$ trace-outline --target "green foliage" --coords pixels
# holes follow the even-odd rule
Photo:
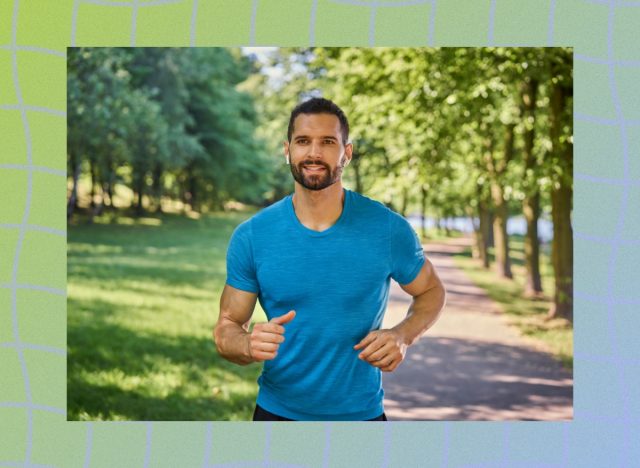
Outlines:
[[[238,89],[238,85],[257,71],[251,61],[235,50],[215,48],[178,49],[170,48],[80,48],[70,50],[68,63],[69,157],[70,175],[77,168],[86,168],[91,174],[95,190],[111,191],[116,182],[125,183],[137,194],[138,212],[142,212],[142,197],[146,195],[154,199],[158,210],[163,196],[183,200],[195,209],[223,207],[224,202],[231,199],[259,205],[269,189],[269,165],[260,141],[255,135],[257,118],[252,97]],[[130,174],[129,179],[118,180],[117,174]]]
[[[345,173],[346,180],[368,195],[382,200],[400,211],[429,207],[430,214],[441,217],[466,214],[465,207],[475,207],[480,199],[489,199],[489,181],[500,182],[506,202],[515,210],[534,184],[539,190],[546,190],[557,175],[570,176],[566,162],[566,155],[551,154],[549,114],[550,83],[559,80],[571,87],[570,49],[516,48],[315,48],[311,49],[283,49],[273,54],[271,64],[284,70],[285,76],[265,100],[271,112],[269,130],[284,128],[289,109],[308,94],[321,94],[337,102],[349,116],[355,155],[351,170]],[[532,80],[538,85],[535,119],[522,117],[522,84]],[[523,132],[534,124],[536,128],[534,146],[536,164],[525,172],[523,160]],[[505,151],[505,130],[511,126],[515,136],[513,152]],[[571,140],[570,107],[565,107],[564,140]],[[543,204],[548,208],[548,196],[544,195]]]
[[[571,178],[572,163],[564,150],[552,147],[552,128],[561,133],[555,140],[571,145],[571,95],[562,110],[561,122],[552,126],[551,98],[555,84],[572,89],[571,49],[551,48],[283,48],[272,51],[266,60],[243,56],[238,49],[206,48],[181,49],[167,48],[82,48],[69,50],[69,162],[71,170],[82,160],[89,161],[99,180],[114,183],[120,167],[130,166],[130,180],[121,180],[138,192],[150,192],[158,200],[163,195],[182,200],[196,207],[221,208],[228,199],[259,205],[279,199],[291,190],[291,178],[281,156],[290,111],[299,101],[313,95],[323,95],[336,101],[349,116],[355,152],[353,163],[345,174],[347,184],[404,212],[426,209],[433,217],[464,215],[481,200],[489,200],[489,182],[499,183],[505,199],[516,212],[526,194],[541,190],[543,211],[549,211],[548,191],[560,178]],[[534,129],[534,164],[523,164],[524,132]],[[523,86],[533,83],[537,90],[534,114],[524,112]],[[514,134],[513,152],[506,151],[505,132],[510,127]]]
[[[132,218],[110,214],[95,218],[94,225],[76,225],[69,232],[68,257],[68,401],[69,419],[184,420],[250,420],[257,391],[256,380],[260,371],[260,365],[241,367],[219,358],[212,339],[212,329],[217,319],[219,298],[225,279],[225,251],[231,232],[250,213],[205,215],[198,220],[174,216]],[[263,311],[255,311],[254,320],[265,321]]]

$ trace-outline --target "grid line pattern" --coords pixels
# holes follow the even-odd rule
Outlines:
[[[585,183],[575,189],[575,213],[590,209],[583,204],[586,188],[591,184],[621,188],[620,197],[609,200],[617,215],[611,236],[602,236],[590,231],[597,225],[600,212],[591,213],[594,219],[575,231],[575,241],[606,258],[605,264],[594,264],[589,257],[576,256],[575,274],[577,287],[575,293],[577,334],[575,360],[577,385],[582,398],[576,401],[575,421],[570,424],[545,423],[526,426],[524,430],[516,423],[389,423],[365,432],[357,423],[299,424],[299,437],[318,436],[324,441],[313,453],[297,454],[292,450],[287,460],[274,459],[276,449],[296,443],[283,438],[277,425],[263,425],[263,439],[250,442],[264,445],[262,460],[245,460],[240,452],[230,462],[226,445],[217,442],[226,423],[196,423],[202,437],[202,452],[196,456],[204,467],[285,466],[359,466],[340,439],[346,426],[374,453],[380,453],[379,466],[426,466],[405,461],[420,459],[428,466],[579,466],[624,465],[640,456],[632,441],[639,424],[640,404],[631,390],[638,381],[632,379],[639,362],[637,345],[633,349],[628,309],[640,306],[638,279],[623,273],[629,258],[640,261],[638,240],[624,235],[640,228],[631,216],[640,204],[638,189],[640,179],[638,146],[640,121],[628,103],[637,100],[637,84],[640,80],[640,50],[624,38],[631,34],[617,26],[622,15],[640,15],[640,1],[586,0],[576,3],[572,14],[578,17],[586,10],[601,12],[607,27],[599,45],[607,45],[605,58],[587,47],[575,47],[575,61],[582,66],[575,82],[588,83],[602,72],[606,78],[591,95],[576,86],[575,133],[578,141],[588,125],[616,130],[621,151],[597,157],[618,161],[623,169],[620,177],[605,176],[596,172],[577,171],[574,179]],[[117,445],[105,450],[109,443],[104,427],[137,431],[144,466],[155,466],[154,448],[160,446],[155,428],[164,423],[65,423],[65,388],[50,388],[57,397],[56,406],[35,401],[28,356],[53,356],[64,360],[66,350],[53,346],[21,341],[18,294],[47,294],[66,297],[66,291],[51,284],[34,284],[23,274],[23,251],[32,247],[26,233],[36,231],[48,236],[65,236],[64,230],[30,223],[34,172],[63,176],[64,153],[51,155],[50,164],[33,164],[33,141],[41,137],[29,126],[30,113],[48,114],[55,118],[66,118],[66,113],[47,102],[33,102],[28,94],[33,90],[19,64],[25,53],[44,58],[65,58],[66,54],[45,42],[18,41],[18,37],[28,37],[31,31],[18,31],[21,7],[27,0],[0,3],[9,6],[8,15],[0,15],[0,31],[11,31],[6,43],[0,43],[0,52],[11,55],[11,81],[0,85],[15,92],[15,102],[0,102],[0,113],[19,113],[24,131],[25,155],[6,154],[0,138],[0,182],[17,170],[26,173],[24,212],[20,224],[4,219],[0,207],[0,230],[19,231],[13,257],[0,259],[12,265],[10,282],[0,284],[0,293],[7,292],[8,299],[0,304],[0,312],[12,325],[12,341],[0,343],[1,348],[16,354],[15,362],[7,362],[5,366],[18,366],[24,397],[23,401],[0,401],[0,426],[19,429],[24,438],[18,454],[0,443],[0,466],[69,466],[71,461],[40,459],[39,434],[53,434],[62,441],[67,431],[82,425],[79,453],[64,454],[69,459],[80,459],[85,467],[108,463],[109,451],[118,452]],[[225,19],[214,15],[204,19],[204,2],[193,0],[110,1],[104,0],[67,0],[70,8],[50,21],[68,28],[68,45],[136,45],[149,36],[148,24],[141,20],[151,11],[161,15],[163,9],[186,3],[185,17],[172,20],[183,24],[187,33],[180,43],[155,41],[154,45],[217,45],[200,40],[196,26],[206,19],[213,27]],[[381,31],[381,16],[388,10],[429,4],[430,14],[421,33],[427,45],[439,44],[439,30],[456,27],[455,18],[443,17],[443,4],[433,0],[307,0],[310,6],[309,31],[296,45],[322,45],[322,38],[335,33],[325,15],[339,14],[345,4],[362,10],[367,33],[363,38],[344,31],[344,43],[381,46],[380,31],[389,39],[394,31]],[[517,25],[523,31],[545,31],[539,42],[523,40],[513,28],[505,32],[505,25],[513,19],[505,14],[506,0],[487,0],[483,28],[486,45],[508,43],[534,46],[573,45],[558,43],[558,37],[573,37],[576,44],[582,29],[576,29],[559,1],[539,2],[543,21]],[[101,38],[89,34],[100,27],[102,12],[125,11],[127,16],[125,44],[115,32]],[[252,0],[246,35],[247,45],[258,45],[261,30],[257,30],[258,20],[274,0]],[[609,412],[595,410],[604,396],[590,386],[587,374],[611,369]],[[549,438],[549,451],[533,454],[527,462],[517,457],[519,452],[528,449],[519,432],[524,431],[531,438]],[[601,336],[598,330],[603,319],[610,352],[589,349],[588,342]],[[471,431],[480,424],[485,439],[474,445],[472,459],[462,457],[460,453],[470,449]],[[418,441],[426,439],[441,440],[441,453],[423,453]],[[52,79],[39,86],[61,89],[66,84]],[[588,285],[604,280],[604,292],[594,293]],[[64,310],[51,310],[51,322],[64,317]],[[619,293],[621,284],[629,286],[633,295]],[[373,443],[375,432],[381,436],[382,446]],[[599,311],[600,316],[583,316],[584,311]],[[555,430],[559,428],[559,444],[551,445],[556,436]],[[621,71],[631,74],[632,80],[625,81]],[[599,278],[594,271],[605,269]],[[586,156],[576,152],[576,160]],[[42,415],[57,419],[40,419]]]

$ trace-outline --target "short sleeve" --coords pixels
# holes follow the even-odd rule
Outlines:
[[[425,261],[424,252],[418,236],[407,220],[393,212],[390,222],[390,229],[391,277],[402,285],[410,283],[416,278]]]
[[[251,241],[251,226],[250,221],[246,221],[238,226],[233,233],[227,251],[226,261],[227,265],[227,278],[226,283],[235,288],[245,291],[258,294],[259,290]]]

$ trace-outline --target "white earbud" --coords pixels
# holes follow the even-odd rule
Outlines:
[[[289,165],[290,163],[290,158],[289,154],[286,154],[286,164]]]

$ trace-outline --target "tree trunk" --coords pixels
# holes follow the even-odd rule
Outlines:
[[[402,191],[402,202],[401,206],[400,213],[403,217],[406,217],[407,213],[408,205],[408,199],[409,197],[408,192],[408,188],[404,187]]]
[[[112,161],[110,158],[106,161],[105,170],[105,176],[102,183],[101,187],[102,199],[102,204],[104,209],[113,209],[113,186],[115,178],[115,172]]]
[[[142,201],[143,197],[141,192],[137,192],[137,198],[135,210],[135,215],[140,216],[144,214],[144,209]]]
[[[554,294],[554,302],[549,312],[549,318],[563,317],[573,322],[573,240],[571,220],[573,155],[571,143],[561,141],[562,127],[564,123],[562,117],[566,103],[566,99],[571,90],[563,88],[561,84],[555,83],[552,88],[550,104],[551,113],[550,117],[550,131],[553,155],[556,159],[557,165],[563,171],[552,186],[551,195],[553,228],[554,234],[552,246],[552,261],[554,268],[555,289]]]
[[[112,202],[110,183],[109,179],[107,179],[107,180],[103,182],[102,188],[102,192],[103,202],[104,208],[111,208],[113,205],[113,200]]]
[[[571,222],[571,204],[572,190],[570,186],[562,185],[551,192],[553,229],[552,260],[554,268],[555,285],[554,302],[549,313],[549,318],[562,317],[573,322],[573,238]]]
[[[77,207],[77,199],[78,181],[81,169],[81,164],[79,160],[77,162],[75,157],[71,156],[71,160],[73,169],[73,183],[71,192],[70,197],[67,204],[67,221],[69,221],[73,215],[74,212]]]
[[[115,170],[112,166],[110,169],[106,190],[109,200],[109,206],[112,210],[115,208],[114,201],[115,179],[116,180]]]
[[[495,206],[495,215],[493,225],[493,232],[495,243],[495,251],[496,270],[499,276],[510,279],[513,278],[510,261],[507,229],[508,211],[507,203],[504,199],[503,190],[498,182],[493,182],[491,188],[492,196]]]
[[[183,214],[187,212],[187,206],[189,203],[189,192],[187,183],[188,179],[187,171],[182,171],[177,181],[178,181],[180,194],[180,200],[182,203],[182,212]]]
[[[525,288],[525,297],[531,297],[541,296],[543,292],[540,273],[540,250],[537,225],[540,213],[540,194],[535,174],[536,168],[536,159],[533,152],[535,133],[535,110],[537,95],[538,82],[532,78],[524,82],[522,90],[522,113],[526,128],[524,136],[524,147],[525,179],[524,183],[525,195],[523,202],[523,211],[527,224],[527,231],[524,244],[526,273]]]
[[[96,204],[92,211],[91,216],[93,219],[93,216],[99,216],[103,213],[105,204],[105,192],[102,187],[103,187],[103,183],[99,182],[98,181],[98,185],[100,188],[100,202]]]
[[[94,162],[91,167],[91,186],[92,184],[91,205],[89,211],[88,223],[91,224],[94,222],[94,217],[101,215],[103,211],[104,199],[104,193],[101,188],[102,184],[100,173],[93,169],[97,166]],[[100,189],[100,198],[98,202],[96,200],[98,193],[98,189]]]
[[[471,246],[471,250],[472,258],[476,259],[480,259],[480,247],[482,240],[480,232],[479,218],[476,216],[477,214],[475,210],[468,204],[465,208],[465,212],[467,216],[471,221],[472,226],[473,230],[473,242]]]
[[[543,291],[542,288],[540,272],[540,247],[538,235],[538,222],[540,211],[540,194],[536,193],[535,195],[525,198],[523,205],[523,211],[527,224],[527,231],[524,245],[526,270],[525,297],[536,297],[541,295]]]
[[[189,198],[189,205],[193,211],[197,211],[197,180],[195,175],[191,169],[188,174]]]
[[[114,200],[115,181],[115,177],[112,172],[108,187],[108,194],[110,201],[110,206],[115,209]]]
[[[478,234],[479,239],[477,244],[478,254],[484,268],[487,269],[490,267],[490,260],[488,252],[488,240],[489,235],[492,231],[491,226],[491,221],[489,215],[489,210],[484,202],[480,202],[478,205],[478,215],[479,219]]]
[[[138,173],[135,180],[135,191],[137,194],[135,213],[138,217],[145,213],[144,212],[143,201],[144,190],[145,180],[145,174],[141,173]]]
[[[156,203],[156,213],[162,213],[162,208],[161,204],[163,192],[162,175],[163,177],[163,168],[161,164],[157,164],[154,168],[153,173],[153,193]]]
[[[487,226],[487,240],[486,242],[487,248],[491,248],[495,247],[495,243],[494,234],[492,227],[494,223],[495,217],[493,210],[487,208],[486,212]]]
[[[96,163],[89,158],[89,165],[91,182],[90,195],[90,207],[91,209],[95,208],[95,189],[97,181],[97,174]]]
[[[506,126],[504,154],[504,159],[498,163],[494,160],[493,153],[493,145],[492,140],[489,140],[487,158],[490,165],[491,183],[491,195],[495,207],[493,229],[495,249],[496,270],[499,276],[510,279],[513,278],[510,261],[507,229],[508,211],[508,207],[502,184],[502,178],[506,176],[507,166],[513,156],[514,146],[514,124],[510,124]]]

